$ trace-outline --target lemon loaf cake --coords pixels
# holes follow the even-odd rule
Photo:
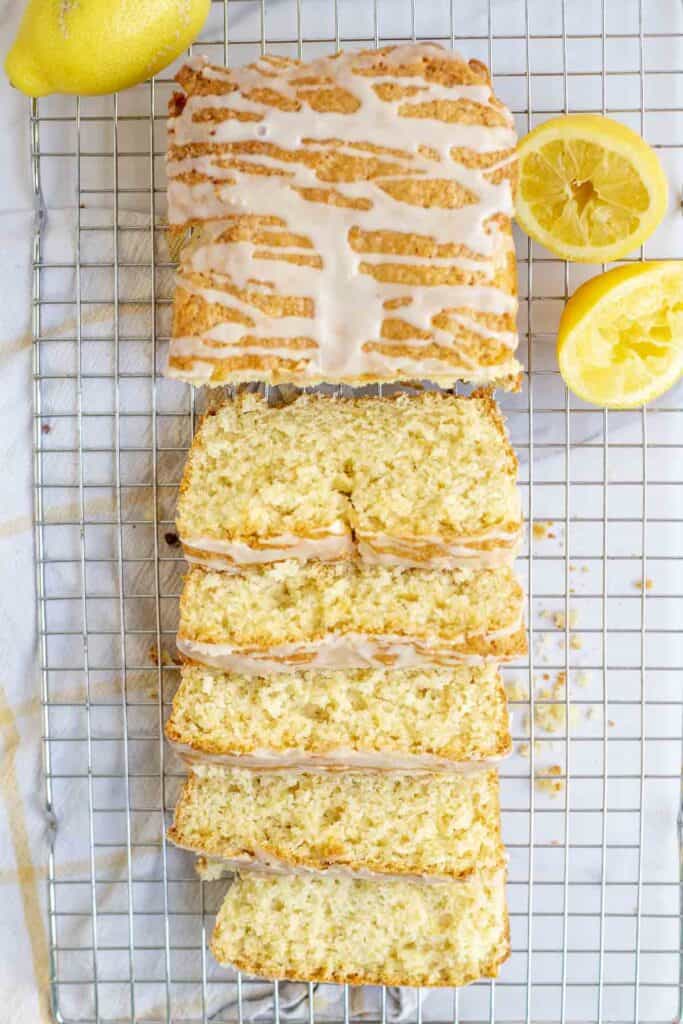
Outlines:
[[[319,671],[299,670],[256,678],[185,663],[166,729],[167,738],[185,758],[194,763],[205,761],[257,769],[320,768],[363,768],[395,770],[457,770],[501,759],[511,752],[510,724],[505,689],[495,664],[431,669],[360,669]]]
[[[183,91],[174,93],[169,106],[167,170],[169,223],[174,232],[192,235],[181,253],[174,303],[168,374],[197,384],[262,380],[306,385],[320,381],[354,383],[424,378],[450,384],[459,379],[518,387],[520,367],[515,358],[516,275],[511,226],[517,170],[516,137],[512,115],[494,95],[487,66],[428,42],[321,57],[308,63],[268,54],[248,66],[228,69],[211,64],[206,57],[193,57],[175,77]]]
[[[202,766],[187,779],[175,810],[174,823],[167,835],[178,846],[229,862],[235,868],[250,864],[273,869],[349,872],[355,875],[408,875],[420,879],[464,879],[478,871],[502,869],[506,862],[500,834],[499,784],[496,769],[459,775],[370,772],[255,772],[247,770]]]
[[[218,914],[210,946],[216,959],[248,973],[270,979],[406,986],[461,986],[484,977],[495,977],[510,951],[509,922],[505,898],[505,874],[501,871],[494,874],[479,874],[466,881],[426,885],[413,881],[384,881],[244,873],[233,882]]]
[[[502,417],[488,392],[466,397],[430,392],[382,398],[334,399],[318,395],[303,395],[289,405],[275,408],[251,393],[231,401],[205,417],[193,443],[183,477],[177,511],[178,531],[188,560],[211,568],[232,569],[291,558],[336,561],[358,555],[369,563],[447,568],[510,565],[518,550],[522,530],[521,503],[516,485],[517,461],[508,441]]]
[[[180,622],[176,645],[183,656],[200,663],[249,674],[264,674],[292,668],[411,667],[508,660],[526,651],[526,639],[522,624],[523,590],[510,569],[448,570],[401,569],[348,563],[298,562],[290,560],[256,569],[242,575],[192,567],[186,576],[180,600]]]

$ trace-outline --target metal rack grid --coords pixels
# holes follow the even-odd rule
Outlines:
[[[529,544],[518,564],[529,590],[530,660],[510,673],[516,680],[533,679],[529,697],[514,700],[516,741],[530,745],[502,768],[504,832],[511,858],[509,892],[514,953],[498,979],[460,991],[412,994],[320,986],[265,985],[217,968],[206,949],[223,886],[197,882],[190,857],[166,845],[164,830],[183,773],[164,745],[161,727],[176,683],[173,638],[182,564],[173,525],[173,498],[201,399],[159,375],[168,326],[173,264],[164,231],[164,122],[173,71],[120,96],[89,99],[51,98],[32,103],[31,134],[37,225],[34,248],[35,531],[49,855],[48,901],[53,1008],[62,1021],[224,1021],[300,1019],[453,1021],[669,1021],[679,1013],[679,888],[676,822],[680,783],[683,560],[683,393],[676,391],[642,413],[622,414],[589,409],[566,393],[554,363],[553,332],[566,295],[597,268],[568,267],[519,236],[522,348],[528,366],[523,393],[504,400],[520,459]],[[576,109],[602,111],[630,124],[656,146],[677,189],[683,168],[683,24],[677,11],[649,0],[594,4],[561,0],[483,0],[466,5],[408,0],[216,0],[197,48],[224,62],[244,62],[264,50],[307,57],[331,50],[415,38],[435,38],[491,65],[497,92],[514,110],[520,133],[551,115]],[[681,229],[673,218],[646,249],[646,257],[683,257]],[[542,729],[546,704],[562,708],[559,734]],[[569,685],[547,695],[559,672]],[[543,779],[561,787],[551,796]]]

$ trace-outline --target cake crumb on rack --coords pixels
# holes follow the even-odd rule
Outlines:
[[[564,629],[567,621],[564,611],[553,611],[549,616],[554,626],[558,629]],[[578,625],[579,617],[577,609],[571,609],[569,613],[569,625],[573,630]]]
[[[524,702],[529,700],[529,690],[519,679],[513,679],[505,684],[508,700],[513,701],[520,701]]]
[[[566,691],[566,672],[562,670],[557,673],[554,683],[550,686],[540,688],[536,695],[536,699],[545,703],[534,704],[534,725],[549,733],[554,734],[564,732],[566,725],[566,706],[564,698]],[[570,726],[578,722],[578,709],[570,704],[569,715]]]
[[[653,589],[654,584],[653,580],[649,576],[643,580],[642,577],[634,583],[635,588],[641,591],[649,591]]]
[[[547,664],[549,659],[549,647],[548,634],[544,632],[536,633],[535,642],[535,656],[536,660],[543,664]]]
[[[533,525],[533,537],[537,540],[543,540],[553,536],[550,532],[553,526],[553,521],[536,521]]]
[[[540,769],[536,774],[535,781],[536,788],[553,796],[557,795],[562,791],[564,784],[561,777],[562,773],[561,765],[553,764],[544,769]]]
[[[530,753],[530,744],[527,742],[518,743],[517,752],[521,757],[529,757]]]
[[[173,667],[181,665],[182,661],[178,652],[172,653],[162,646],[160,658],[159,654],[159,648],[157,644],[153,642],[148,649],[148,656],[150,661],[156,666]]]

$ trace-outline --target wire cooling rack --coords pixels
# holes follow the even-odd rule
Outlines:
[[[167,845],[164,832],[182,776],[181,766],[164,746],[161,728],[177,679],[173,642],[182,564],[173,522],[174,497],[197,411],[189,388],[159,375],[168,334],[173,261],[166,247],[164,179],[165,115],[174,69],[117,97],[44,99],[32,104],[31,131],[37,222],[34,253],[35,527],[49,851],[48,899],[53,1007],[58,1020],[155,1022],[272,1020],[545,1021],[671,1021],[679,1015],[679,895],[677,819],[680,777],[683,574],[683,395],[679,389],[642,413],[608,413],[583,406],[564,390],[554,359],[553,335],[565,297],[598,268],[568,267],[519,236],[521,350],[528,369],[522,394],[504,399],[521,466],[529,545],[518,563],[529,592],[530,661],[511,672],[517,752],[502,768],[504,830],[509,853],[513,954],[498,980],[461,990],[418,993],[259,983],[216,967],[206,945],[224,886],[197,881],[190,856]],[[640,131],[657,149],[676,193],[683,175],[683,21],[679,5],[655,0],[592,3],[543,0],[394,2],[216,0],[197,48],[218,61],[242,63],[264,50],[306,58],[335,49],[417,38],[436,39],[492,66],[497,92],[514,110],[520,133],[554,114],[576,109],[606,112]],[[680,219],[673,210],[643,255],[647,257],[683,257]]]

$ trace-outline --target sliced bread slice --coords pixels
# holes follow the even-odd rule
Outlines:
[[[306,878],[292,875],[260,876],[254,873],[239,876],[229,890],[217,918],[210,948],[218,961],[254,975],[272,979],[406,986],[462,986],[483,977],[494,977],[510,952],[509,923],[506,904],[504,871],[491,875],[477,875],[468,881],[426,885],[411,881],[380,881],[334,878]]]
[[[359,669],[328,671],[299,670],[257,678],[185,663],[166,729],[167,737],[184,757],[194,762],[204,760],[260,770],[298,768],[360,768],[406,770],[456,770],[502,758],[511,752],[510,724],[505,690],[496,665],[458,666],[441,669]]]
[[[493,871],[506,865],[500,830],[499,784],[496,769],[463,775],[397,774],[370,772],[259,772],[204,766],[187,778],[176,807],[169,838],[181,847],[240,866],[280,870],[344,873],[359,876],[412,876],[423,881],[468,878],[477,871]]]

